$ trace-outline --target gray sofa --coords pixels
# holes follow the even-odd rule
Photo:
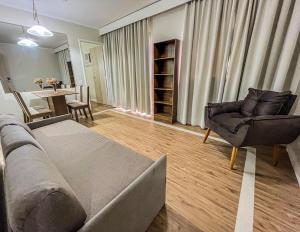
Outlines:
[[[27,125],[17,121],[12,117],[0,116],[0,125],[1,143],[0,152],[3,156],[4,164],[3,176],[4,190],[4,198],[1,205],[6,207],[7,231],[54,232],[76,231],[85,232],[131,232],[146,231],[154,218],[165,204],[166,166],[166,156],[161,157],[158,161],[153,161],[119,144],[114,142],[71,120],[70,115],[66,115],[31,123]]]

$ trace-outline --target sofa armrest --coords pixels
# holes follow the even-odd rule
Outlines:
[[[166,185],[166,165],[167,163],[166,156],[163,156],[149,167],[117,196],[93,217],[89,220],[86,223],[78,232],[97,232],[101,231],[118,232],[146,231],[149,226],[155,217],[159,212],[165,203]]]
[[[34,122],[29,123],[27,124],[31,130],[35,129],[52,124],[66,120],[68,120],[72,119],[72,118],[71,114],[67,114],[59,116],[58,116],[42,120]]]
[[[208,103],[207,107],[206,108],[207,114],[209,118],[211,118],[216,115],[218,114],[234,112],[240,112],[243,101],[236,101],[234,102],[213,103]]]

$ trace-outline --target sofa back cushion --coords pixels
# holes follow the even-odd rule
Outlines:
[[[283,106],[280,112],[279,111],[279,115],[288,115],[290,111],[291,110],[294,103],[297,98],[297,95],[290,94],[290,95],[287,101]]]
[[[250,88],[249,87],[249,92],[245,99],[243,104],[241,108],[241,113],[246,116],[249,117],[253,116],[270,115],[275,115],[280,114],[287,105],[290,100],[291,96],[293,96],[290,91],[282,92],[277,92],[271,91],[261,90]]]
[[[0,132],[5,127],[9,125],[17,125],[24,128],[33,138],[34,136],[31,130],[28,126],[27,124],[26,124],[14,115],[8,114],[0,114]]]
[[[250,88],[248,94],[244,100],[244,101],[241,107],[241,113],[246,116],[249,117],[253,116],[254,115],[254,111],[257,104],[261,96],[261,91],[254,89]]]
[[[42,148],[35,138],[33,138],[31,134],[29,134],[27,130],[26,131],[23,127],[16,125],[8,125],[4,127],[3,127],[0,134],[1,134],[1,143],[4,156],[4,158],[8,156],[10,152],[24,145],[29,144],[30,144],[42,150]]]
[[[31,145],[24,145],[12,151],[6,160],[5,177],[5,185],[6,201],[9,225],[14,232],[24,231],[25,232],[33,231],[37,232],[48,231],[46,232],[75,231],[83,225],[86,218],[86,213],[69,185],[62,176],[54,165],[49,159],[46,153]]]

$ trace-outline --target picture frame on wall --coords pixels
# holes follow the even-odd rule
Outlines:
[[[91,63],[91,58],[90,53],[85,53],[84,56],[84,64],[86,65],[90,65]]]

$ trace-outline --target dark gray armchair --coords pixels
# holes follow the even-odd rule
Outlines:
[[[206,115],[205,122],[208,129],[203,141],[205,143],[211,131],[212,130],[218,134],[233,146],[230,163],[230,168],[233,169],[237,155],[238,149],[245,146],[264,145],[273,145],[273,161],[275,166],[278,162],[278,150],[279,144],[288,144],[294,141],[300,134],[300,116],[288,115],[297,96],[292,95],[290,91],[280,93],[271,91],[259,90],[250,88],[247,97],[243,101],[208,104],[205,110]]]

